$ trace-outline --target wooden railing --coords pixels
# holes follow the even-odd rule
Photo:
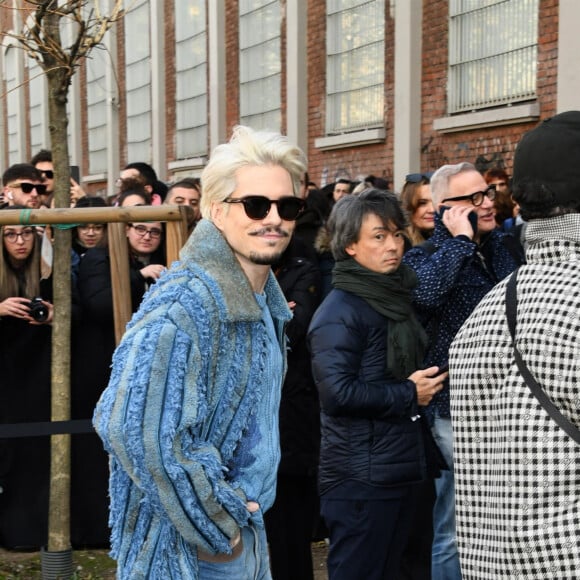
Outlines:
[[[26,210],[0,210],[0,225],[50,225],[96,223],[108,223],[107,234],[109,246],[116,344],[118,344],[131,317],[132,312],[131,301],[128,246],[125,231],[125,224],[132,222],[162,221],[166,223],[165,240],[167,265],[178,259],[179,253],[188,236],[188,219],[192,210],[187,206],[163,205],[159,206],[104,207]]]

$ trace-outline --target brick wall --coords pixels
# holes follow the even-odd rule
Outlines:
[[[446,88],[448,57],[448,0],[424,0],[423,37],[422,112],[421,158],[422,170],[433,170],[445,163],[474,162],[479,158],[503,164],[511,174],[514,149],[523,133],[535,126],[535,122],[514,124],[499,127],[443,134],[433,130],[433,120],[446,116]],[[540,0],[539,27],[539,47],[537,92],[541,118],[552,116],[556,111],[558,0]]]
[[[229,136],[234,125],[239,124],[239,36],[238,32],[239,16],[239,7],[238,0],[227,0],[226,17],[225,47],[226,51],[226,115],[227,135]]]
[[[421,169],[434,169],[444,163],[493,159],[511,169],[514,148],[523,132],[534,126],[534,122],[450,133],[437,132],[433,128],[433,121],[446,115],[446,90],[448,58],[448,0],[424,0],[422,31],[423,63],[421,90]],[[325,151],[315,148],[315,139],[325,137],[326,31],[325,2],[321,0],[307,0],[307,54],[308,78],[304,90],[308,92],[308,144],[309,174],[319,185],[324,178],[331,183],[339,173],[355,178],[372,173],[391,180],[393,168],[393,128],[395,112],[393,108],[394,68],[394,21],[391,17],[390,2],[385,3],[385,75],[384,92],[385,100],[384,123],[386,138],[384,143]],[[541,118],[550,117],[556,110],[558,0],[540,0],[537,92]],[[223,43],[226,54],[226,118],[228,133],[239,120],[239,53],[238,30],[239,0],[226,0],[226,29]],[[175,73],[173,0],[165,0],[167,18],[165,27],[166,59],[165,81],[166,103],[166,132],[167,162],[175,160]],[[117,76],[119,95],[119,127],[120,167],[130,161],[126,157],[126,125],[124,29],[122,20],[117,26]],[[287,45],[285,30],[285,3],[283,0],[281,25],[282,37],[282,126],[286,127],[286,74],[285,65]],[[86,125],[86,92],[82,89],[82,141],[84,148],[82,174],[88,174],[88,139]],[[3,31],[11,28],[12,10],[4,5],[0,9],[0,26]],[[85,71],[81,69],[80,78],[82,87],[86,78]],[[6,99],[2,99],[1,106],[5,116]],[[3,94],[6,82],[1,79]],[[398,189],[401,184],[392,184]]]
[[[391,179],[393,158],[393,79],[394,75],[393,50],[394,21],[390,17],[387,3],[385,22],[385,125],[387,132],[385,143],[326,151],[321,151],[314,146],[315,139],[325,136],[326,47],[326,28],[325,3],[317,0],[308,0],[308,47],[307,51],[308,71],[308,124],[309,128],[308,147],[309,172],[311,180],[320,185],[324,179],[329,183],[334,181],[337,175],[346,174],[353,179],[370,174]]]

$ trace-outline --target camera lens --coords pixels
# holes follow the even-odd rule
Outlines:
[[[49,313],[47,307],[43,303],[41,298],[35,298],[30,301],[29,310],[30,308],[30,314],[33,319],[38,322],[43,322],[47,321]]]

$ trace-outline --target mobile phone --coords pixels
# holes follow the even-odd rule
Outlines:
[[[80,184],[80,170],[79,166],[70,166],[70,174],[72,179],[78,184]]]
[[[468,219],[472,228],[474,237],[477,232],[478,215],[475,211],[471,211],[468,215]],[[440,210],[439,214],[441,218],[446,210],[450,209],[450,206],[441,205]]]
[[[438,376],[446,372],[448,372],[449,368],[449,362],[445,363],[441,366],[440,366],[438,371],[435,376]]]
[[[474,235],[477,233],[478,225],[478,216],[476,212],[472,211],[468,214],[468,218],[472,227]]]

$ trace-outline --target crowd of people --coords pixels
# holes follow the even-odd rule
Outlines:
[[[51,229],[24,225],[1,225],[2,243],[0,262],[0,315],[2,381],[0,423],[31,423],[51,420],[51,326],[53,318],[51,253],[44,250],[51,245]],[[72,293],[71,366],[71,419],[91,419],[98,399],[109,379],[111,361],[115,345],[112,286],[106,223],[83,223],[72,227],[71,280]],[[12,549],[37,549],[47,543],[50,453],[49,437],[0,439],[0,546]],[[73,435],[71,455],[71,538],[74,547],[109,545],[108,512],[108,460],[100,441],[94,434]],[[118,182],[119,192],[113,204],[120,206],[150,205],[155,202],[190,205],[191,229],[199,220],[200,185],[198,179],[186,178],[167,186],[157,180],[154,170],[145,163],[132,163],[123,168]],[[30,162],[11,165],[2,175],[2,209],[23,210],[49,208],[53,205],[54,171],[50,151],[42,150]],[[136,223],[126,225],[132,311],[136,311],[146,291],[165,272],[164,224],[158,222]],[[109,205],[102,197],[86,195],[78,183],[71,178],[70,200],[72,208],[103,207]]]
[[[237,127],[230,142],[216,147],[200,179],[186,178],[166,187],[146,163],[130,163],[120,172],[116,205],[187,204],[193,209],[189,238],[176,265],[167,270],[163,255],[163,223],[127,223],[133,319],[115,352],[110,265],[105,223],[82,224],[73,229],[73,419],[94,416],[95,434],[73,439],[72,545],[108,545],[107,515],[110,508],[112,556],[118,561],[118,577],[313,579],[311,540],[327,536],[329,580],[436,580],[571,577],[578,566],[577,448],[546,418],[514,368],[503,317],[505,281],[518,269],[522,288],[518,319],[524,358],[571,423],[580,424],[574,380],[577,256],[580,175],[570,156],[580,150],[580,112],[563,113],[530,132],[516,151],[513,182],[503,167],[482,173],[466,161],[408,175],[396,194],[385,179],[372,175],[357,181],[342,178],[320,189],[309,179],[304,154],[281,135]],[[2,424],[48,420],[50,405],[50,265],[42,261],[42,244],[50,244],[50,231],[27,226],[1,226],[3,249],[0,264],[1,367],[4,373],[0,417]],[[0,440],[0,545],[13,549],[45,544],[48,479],[48,442]],[[20,163],[3,173],[4,201],[12,210],[50,206],[52,170],[44,153],[40,166]],[[79,194],[80,185],[71,181],[71,204],[77,208],[105,205],[103,199]],[[550,480],[534,495],[525,473]],[[46,318],[34,317],[30,302],[39,296]],[[533,457],[539,437],[534,428],[544,433],[540,460]],[[550,146],[552,165],[541,162],[545,145]],[[559,466],[560,448],[566,449],[567,467]],[[553,307],[549,302],[565,289],[566,297]],[[522,419],[523,413],[536,417],[528,427]],[[577,538],[566,550],[563,538]],[[32,350],[37,363],[25,364]],[[36,477],[29,478],[32,456]]]

